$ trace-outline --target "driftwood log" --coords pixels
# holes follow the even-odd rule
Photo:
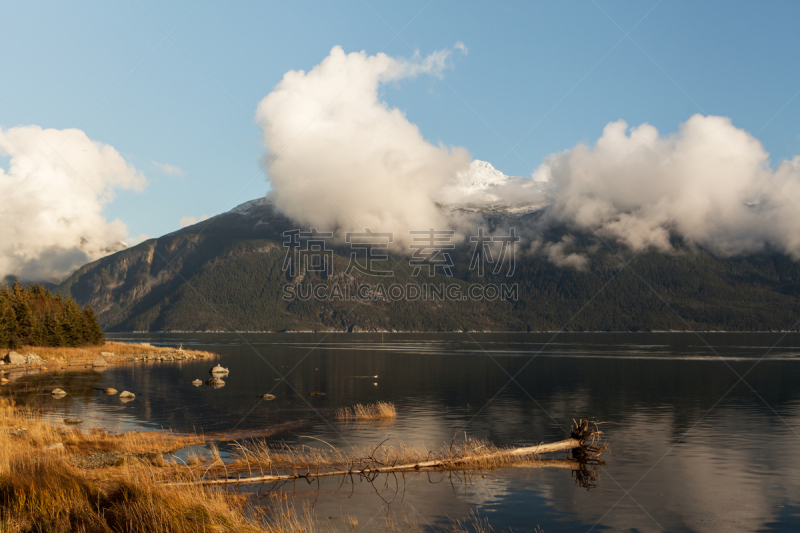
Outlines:
[[[447,469],[473,469],[472,465],[478,465],[497,460],[523,458],[559,451],[572,450],[573,459],[577,462],[596,459],[607,446],[606,444],[598,445],[601,432],[597,428],[597,423],[591,420],[576,421],[569,438],[555,442],[525,447],[502,450],[496,452],[447,457],[410,463],[379,466],[370,465],[363,468],[351,468],[346,470],[285,474],[278,474],[246,477],[215,479],[204,479],[182,482],[173,482],[168,485],[222,485],[264,483],[334,476],[373,476],[378,474]],[[542,466],[551,466],[543,462]],[[571,462],[567,468],[572,468]]]

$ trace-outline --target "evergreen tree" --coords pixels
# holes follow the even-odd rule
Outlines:
[[[89,306],[84,310],[71,298],[64,299],[60,294],[54,295],[42,285],[33,285],[25,287],[16,282],[10,287],[6,284],[0,286],[0,348],[19,348],[24,345],[43,346],[71,346],[75,347],[90,344],[98,345],[104,343],[104,336],[93,311]]]
[[[86,343],[86,319],[76,302],[70,298],[65,303],[62,323],[62,327],[65,345],[74,347],[82,345]]]
[[[95,314],[91,306],[87,305],[84,312],[86,328],[86,334],[85,341],[87,344],[100,345],[104,342],[104,335],[100,327]]]

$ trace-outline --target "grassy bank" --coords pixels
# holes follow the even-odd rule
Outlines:
[[[44,365],[36,365],[48,370],[62,369],[71,366],[81,367],[90,366],[97,360],[104,360],[108,365],[134,361],[163,360],[173,361],[178,360],[210,359],[218,356],[208,351],[184,349],[180,346],[176,347],[168,347],[154,346],[147,344],[135,344],[116,342],[106,342],[97,346],[75,347],[58,347],[24,346],[16,351],[22,355],[34,354],[44,360]],[[7,371],[16,368],[26,368],[32,365],[2,365],[0,368]]]
[[[310,530],[305,518],[286,512],[273,515],[251,505],[249,498],[228,492],[200,487],[165,487],[164,481],[182,478],[181,468],[164,461],[162,454],[203,442],[201,437],[158,432],[116,434],[99,430],[85,432],[75,429],[60,429],[40,419],[39,413],[15,406],[7,399],[0,402],[0,532],[48,531],[56,533],[74,531],[90,533],[131,531],[152,532],[268,532]],[[115,458],[111,464],[94,464],[95,468],[86,468],[86,459],[97,456]]]

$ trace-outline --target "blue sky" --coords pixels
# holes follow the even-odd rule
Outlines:
[[[773,163],[800,153],[800,96],[800,37],[796,29],[800,8],[796,2],[745,3],[631,2],[398,2],[286,3],[160,2],[30,2],[5,5],[0,42],[4,51],[0,81],[0,126],[7,128],[29,124],[58,129],[78,127],[93,140],[111,145],[148,180],[143,191],[120,191],[106,215],[129,224],[129,235],[157,236],[178,228],[181,217],[216,214],[268,191],[259,163],[264,152],[260,128],[252,121],[258,104],[289,70],[311,70],[338,44],[347,52],[362,51],[408,57],[418,50],[423,55],[464,42],[469,54],[456,54],[444,77],[424,76],[391,84],[382,89],[387,104],[401,109],[429,141],[468,148],[473,157],[489,161],[506,174],[530,176],[546,155],[597,140],[606,124],[622,118],[632,126],[647,122],[667,134],[696,113],[726,116],[762,141]],[[171,174],[155,163],[177,166],[185,175]]]

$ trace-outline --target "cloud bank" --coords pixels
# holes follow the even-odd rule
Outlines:
[[[800,156],[771,168],[769,156],[759,141],[724,117],[695,115],[680,126],[678,133],[662,135],[648,123],[631,129],[624,121],[609,123],[594,146],[580,145],[547,157],[530,179],[505,177],[487,163],[471,160],[466,149],[429,143],[399,109],[390,107],[381,97],[381,86],[424,74],[442,76],[454,51],[467,52],[460,42],[454,48],[408,59],[345,52],[336,46],[323,61],[308,72],[292,71],[259,103],[256,118],[263,128],[272,198],[279,209],[301,225],[342,232],[370,228],[375,231],[394,231],[396,246],[407,247],[410,229],[455,229],[463,234],[485,223],[480,214],[444,214],[455,205],[474,210],[502,207],[508,212],[525,212],[547,206],[544,223],[596,234],[604,240],[636,250],[648,248],[671,251],[670,237],[677,235],[722,257],[778,249],[800,261]],[[574,248],[572,237],[545,243],[539,233],[527,235],[526,249],[562,267],[585,270],[589,261]]]
[[[290,71],[267,97],[260,102],[256,117],[264,132],[272,199],[285,214],[301,224],[327,230],[353,230],[394,231],[396,241],[401,243],[409,230],[443,226],[442,213],[434,200],[435,194],[469,166],[471,158],[466,149],[429,143],[399,109],[389,107],[380,97],[380,86],[424,74],[440,76],[447,67],[452,50],[438,51],[428,56],[399,59],[382,54],[370,57],[364,52],[347,54],[337,45],[321,63],[308,72]]]
[[[44,129],[38,126],[0,129],[0,156],[9,157],[8,169],[0,168],[0,225],[3,233],[0,239],[0,277],[17,276],[24,280],[53,281],[69,273],[81,265],[121,248],[128,232],[121,220],[108,221],[102,212],[104,205],[100,198],[110,202],[118,188],[139,190],[145,185],[145,178],[123,159],[113,147],[92,140],[81,130]]]
[[[734,126],[728,117],[695,115],[681,125],[677,133],[662,137],[655,128],[646,124],[631,129],[622,121],[608,124],[595,146],[578,145],[568,151],[548,156],[532,177],[549,182],[557,201],[548,211],[551,218],[617,241],[634,250],[650,247],[666,251],[671,249],[669,240],[671,232],[722,257],[759,252],[771,247],[789,254],[797,261],[800,255],[800,157],[781,162],[774,171],[771,167],[768,154],[759,141],[747,132]]]

